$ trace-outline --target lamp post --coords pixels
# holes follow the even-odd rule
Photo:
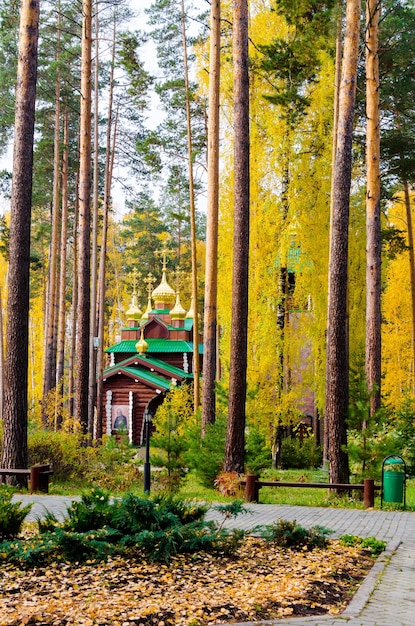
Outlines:
[[[150,493],[150,462],[149,458],[150,446],[150,426],[152,419],[152,415],[150,411],[146,408],[144,412],[145,434],[145,451],[144,474],[144,493]]]

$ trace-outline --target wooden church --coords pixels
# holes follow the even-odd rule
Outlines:
[[[108,348],[109,365],[103,372],[103,433],[116,434],[127,431],[131,445],[143,445],[145,434],[145,416],[154,415],[170,388],[193,380],[193,351],[198,348],[200,357],[200,368],[202,372],[202,345],[194,325],[193,304],[187,312],[180,304],[179,293],[171,288],[166,279],[166,262],[164,258],[161,283],[153,290],[154,279],[150,274],[145,281],[148,287],[148,302],[146,311],[142,313],[138,307],[136,287],[134,284],[131,306],[126,314],[126,325],[121,332],[121,341]]]

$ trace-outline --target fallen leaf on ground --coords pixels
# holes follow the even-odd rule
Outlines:
[[[337,614],[344,608],[358,585],[373,565],[374,559],[360,548],[344,546],[333,540],[326,549],[294,552],[250,536],[232,557],[220,557],[209,554],[177,555],[168,565],[113,557],[104,563],[80,564],[59,563],[47,567],[23,570],[7,565],[0,567],[0,626],[44,625],[73,626],[99,625],[124,626],[203,626],[211,624],[276,619],[286,616]]]

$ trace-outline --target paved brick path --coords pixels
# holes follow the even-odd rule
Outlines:
[[[335,538],[347,533],[363,537],[372,536],[387,542],[387,550],[378,560],[370,573],[342,615],[335,618],[330,616],[261,621],[260,625],[325,626],[340,626],[346,624],[350,626],[415,626],[415,512],[389,512],[383,511],[305,507],[281,505],[248,504],[248,513],[239,515],[235,520],[229,520],[225,525],[249,530],[258,525],[271,524],[279,519],[294,520],[306,527],[318,525],[328,528],[334,531],[331,537]],[[27,496],[13,496],[24,502],[34,502],[32,510],[27,519],[42,517],[47,509],[62,518],[71,501],[70,497],[29,495]],[[222,515],[211,509],[206,516],[208,520],[222,520]]]

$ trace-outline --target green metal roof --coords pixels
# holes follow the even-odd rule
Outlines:
[[[130,367],[121,367],[118,365],[104,370],[104,378],[109,375],[119,370],[136,378],[151,384],[155,386],[165,390],[169,390],[171,386],[170,381],[166,379],[161,376],[142,368]]]
[[[165,370],[169,376],[173,377],[188,378],[194,378],[193,373],[189,373],[173,365],[169,364],[162,360],[137,354],[121,361],[116,364],[106,368],[105,372],[108,374],[115,370],[122,368],[122,369],[143,367],[149,372],[149,367],[145,368],[145,364]],[[138,361],[138,365],[132,364],[129,362],[133,359]],[[160,375],[158,372],[156,375]]]
[[[147,338],[145,339],[148,344],[148,350],[147,354],[156,353],[193,353],[193,342],[188,342],[181,340],[153,339]],[[137,340],[125,340],[106,349],[105,352],[110,353],[137,353],[136,346]],[[199,344],[199,353],[203,353],[203,348],[202,344]]]
[[[148,356],[141,355],[137,355],[137,357],[142,363],[146,362],[150,365],[153,365],[160,368],[165,370],[170,373],[174,376],[174,375],[187,378],[193,378],[193,374],[186,372],[180,368],[167,363],[165,361]]]

